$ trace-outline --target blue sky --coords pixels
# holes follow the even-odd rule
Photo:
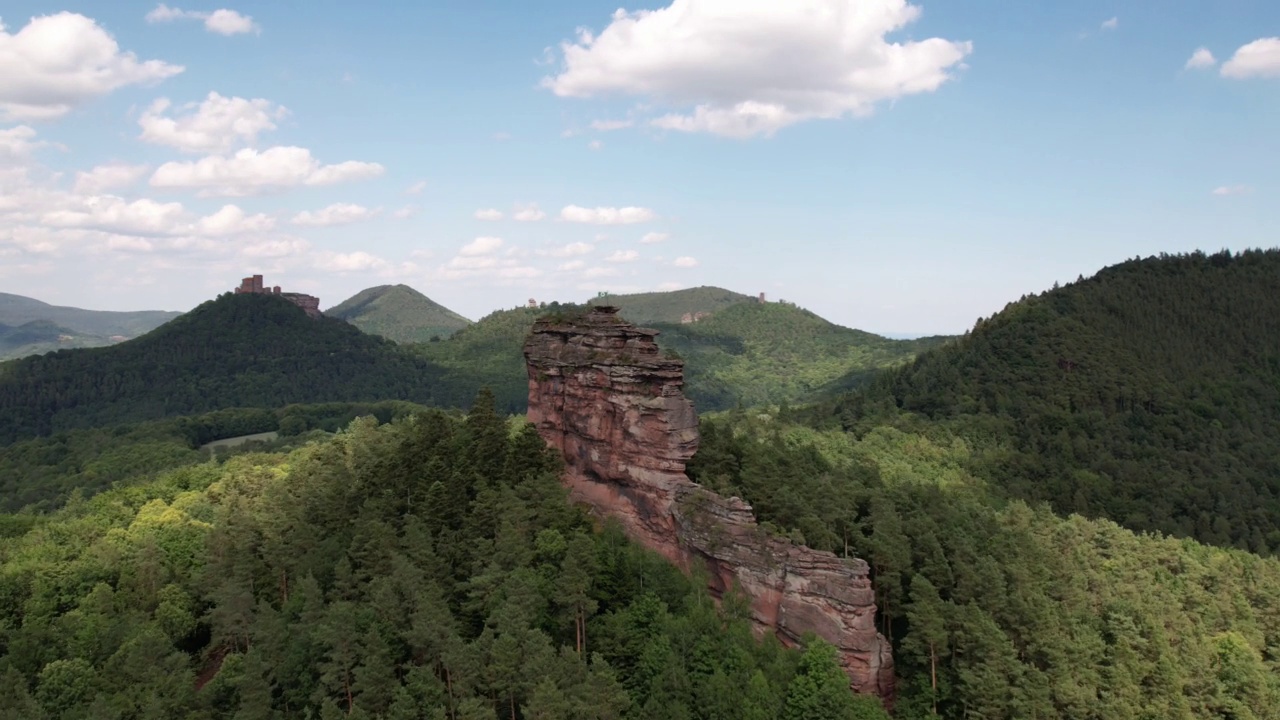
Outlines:
[[[958,333],[1020,297],[1138,254],[1275,246],[1280,217],[1280,3],[1257,0],[1210,2],[964,2],[869,0],[685,0],[618,6],[617,0],[540,3],[236,2],[231,6],[115,0],[50,4],[8,0],[4,5],[0,84],[0,289],[56,303],[106,309],[187,309],[258,271],[271,283],[319,295],[325,308],[369,285],[404,282],[472,318],[525,302],[711,284],[793,301],[843,325],[890,333]]]

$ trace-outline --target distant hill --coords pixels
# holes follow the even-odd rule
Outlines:
[[[68,330],[74,335],[109,340],[114,336],[129,338],[137,337],[179,316],[181,312],[163,311],[142,311],[124,312],[87,310],[78,308],[52,305],[28,297],[0,292],[0,323],[11,327],[24,325],[33,321],[44,321]]]
[[[659,329],[658,345],[679,352],[686,360],[686,393],[701,411],[728,409],[740,404],[795,403],[812,399],[819,391],[854,386],[861,378],[887,366],[908,361],[924,349],[941,344],[946,338],[899,341],[838,326],[792,304],[760,303],[753,297],[713,288],[671,292],[677,299],[667,302],[659,292],[642,296],[610,296],[596,301],[621,304],[631,297],[641,297],[641,314],[666,307],[667,318],[678,308],[692,307],[682,299],[701,298],[704,307],[718,307],[718,311],[695,323],[636,321],[624,308],[620,314],[627,320]],[[492,387],[500,406],[510,412],[522,412],[527,401],[527,375],[522,354],[523,342],[535,319],[544,313],[581,306],[553,303],[541,309],[521,308],[494,312],[445,341],[415,348],[429,359],[448,368],[459,385]],[[706,304],[719,297],[721,305]]]
[[[1057,512],[1106,517],[1138,531],[1157,531],[1265,553],[1280,551],[1280,250],[1156,257],[1122,263],[1063,287],[1025,298],[977,324],[963,339],[921,355],[915,362],[826,407],[829,419],[859,433],[900,410],[941,423],[966,438],[976,448],[972,468],[1008,496],[1049,503]]]
[[[401,343],[428,342],[434,338],[442,339],[471,324],[470,320],[439,304],[407,285],[397,284],[369,288],[325,311],[325,315],[345,320],[364,331]]]
[[[367,334],[339,319],[323,317],[313,320],[294,304],[276,296],[226,293],[137,339],[102,348],[70,350],[27,358],[0,365],[0,444],[27,437],[68,429],[138,421],[238,407],[274,408],[293,403],[399,400],[425,403],[463,405],[475,394],[475,387],[458,388],[456,394],[439,367],[418,355],[407,353],[390,341]]]
[[[702,286],[676,291],[610,295],[593,298],[588,301],[588,305],[612,305],[621,308],[621,315],[631,322],[641,325],[649,325],[655,323],[680,323],[685,314],[707,313],[712,314],[738,304],[759,302],[755,297],[712,286]]]
[[[98,347],[111,344],[110,339],[84,334],[72,329],[63,327],[46,320],[35,320],[15,326],[0,323],[0,361],[63,349],[82,347]]]

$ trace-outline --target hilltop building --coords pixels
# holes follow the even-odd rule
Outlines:
[[[268,288],[264,286],[262,275],[253,275],[242,279],[240,286],[232,291],[236,294],[271,294],[279,296],[291,302],[304,310],[309,317],[316,318],[320,317],[319,302],[318,297],[300,293],[292,293],[282,292],[279,285]]]

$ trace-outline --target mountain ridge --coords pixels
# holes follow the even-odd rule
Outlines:
[[[327,315],[343,319],[364,331],[401,343],[425,342],[447,338],[455,332],[470,325],[472,321],[433,300],[411,287],[403,284],[371,286],[323,312]]]

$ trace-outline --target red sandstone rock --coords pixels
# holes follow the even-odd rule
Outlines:
[[[662,356],[654,340],[658,331],[637,328],[616,316],[617,308],[597,306],[583,318],[538,320],[525,345],[530,390],[528,417],[548,443],[563,453],[567,465],[564,480],[574,500],[588,503],[597,513],[618,518],[630,536],[688,571],[700,563],[708,569],[711,589],[718,597],[733,585],[751,601],[753,620],[759,632],[774,632],[787,644],[795,645],[809,631],[836,646],[853,689],[892,701],[894,677],[890,644],[876,632],[874,595],[866,562],[800,546],[767,532],[756,523],[751,507],[738,498],[723,498],[690,481],[683,470],[698,446],[697,416],[691,402],[682,395],[683,361]]]

